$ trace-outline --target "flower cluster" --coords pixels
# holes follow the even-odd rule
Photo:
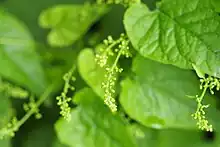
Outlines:
[[[35,114],[35,118],[38,119],[39,119],[43,116],[39,113],[39,109],[37,105],[33,95],[30,97],[30,99],[29,103],[25,103],[23,104],[23,108],[26,112],[31,111],[33,111]]]
[[[99,4],[104,4],[102,3],[107,4],[122,4],[126,6],[129,5],[136,3],[139,3],[141,1],[139,0],[97,0],[98,5]]]
[[[64,86],[63,91],[60,96],[57,97],[58,103],[57,103],[60,107],[61,110],[60,113],[64,118],[65,119],[68,121],[70,121],[71,117],[70,110],[71,112],[71,109],[68,103],[71,101],[71,97],[68,97],[67,95],[69,90],[75,90],[75,89],[71,84],[71,82],[74,82],[76,80],[74,76],[73,78],[73,72],[75,71],[75,67],[72,67],[69,72],[66,73],[63,78],[65,82]]]
[[[200,89],[203,90],[201,95],[200,96],[196,95],[197,107],[197,109],[195,113],[193,114],[192,115],[195,120],[198,120],[197,125],[199,128],[199,129],[208,131],[212,132],[213,130],[213,129],[212,125],[209,125],[209,123],[205,116],[206,113],[205,113],[204,109],[209,107],[209,105],[206,105],[202,104],[202,101],[204,97],[207,90],[209,90],[211,94],[214,94],[214,88],[218,91],[220,88],[220,81],[216,78],[210,76],[207,78],[203,77],[205,78],[200,79],[201,84],[200,85]]]
[[[7,94],[8,96],[16,98],[20,98],[24,99],[22,98],[26,98],[30,95],[29,94],[26,90],[24,90],[21,88],[13,85],[7,82],[1,82],[0,85],[0,92],[3,92]]]
[[[122,72],[124,70],[121,68],[119,68],[117,64],[121,56],[124,56],[128,58],[132,55],[131,54],[129,51],[129,45],[128,47],[129,41],[124,34],[121,34],[120,38],[116,40],[114,40],[111,36],[107,36],[109,37],[103,41],[104,45],[107,48],[102,48],[100,51],[100,53],[96,54],[96,59],[95,59],[97,63],[100,67],[105,68],[106,72],[105,77],[106,80],[102,83],[102,87],[104,90],[104,101],[106,105],[110,108],[112,112],[116,112],[117,111],[117,107],[114,96],[115,94],[115,86],[117,78],[117,74]],[[115,59],[112,65],[109,65],[109,58],[111,57],[115,57]]]
[[[207,78],[200,79],[201,84],[200,85],[200,89],[203,89],[203,86],[205,88],[206,86],[208,90],[209,88],[210,93],[213,94],[214,94],[214,91],[213,90],[219,91],[220,89],[220,82],[218,78],[212,77],[210,76]]]
[[[35,101],[33,95],[30,99],[30,102],[28,104],[24,104],[23,106],[25,111],[27,111],[27,113],[19,120],[18,121],[17,117],[13,117],[13,119],[4,127],[0,129],[0,139],[1,139],[8,136],[12,137],[14,136],[16,131],[18,131],[19,128],[34,114],[37,119],[39,119],[43,116],[39,113],[39,108],[41,104],[45,101],[45,99],[49,97],[49,96],[53,91],[56,85],[54,84],[52,84],[42,95],[35,103]]]
[[[18,124],[17,126],[18,122],[18,121],[16,117],[15,117],[11,120],[12,121],[8,123],[5,127],[0,130],[0,139],[2,139],[7,136],[14,137],[16,131],[18,131]]]

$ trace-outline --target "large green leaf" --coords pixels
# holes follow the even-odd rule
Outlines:
[[[132,128],[132,130],[138,143],[139,147],[178,147],[217,147],[220,141],[218,137],[215,138],[214,141],[206,141],[205,138],[205,133],[194,131],[184,130],[174,129],[160,130],[156,130],[140,126],[141,125],[133,125]],[[218,136],[218,134],[215,135]]]
[[[143,125],[155,128],[173,128],[196,129],[196,121],[192,119],[191,115],[196,109],[196,100],[188,97],[191,96],[199,95],[201,92],[199,88],[199,81],[193,72],[180,69],[171,65],[161,64],[152,60],[146,59],[140,56],[139,56],[134,59],[132,69],[133,73],[130,77],[125,79],[122,83],[122,91],[120,97],[120,101],[123,107],[130,117],[138,121]],[[218,115],[220,114],[216,108],[216,104],[213,98],[208,95],[204,99],[209,101],[203,103],[207,103],[212,105],[207,110],[208,111],[207,116],[211,123],[218,129],[220,125],[218,123],[219,119]]]
[[[49,8],[42,12],[39,18],[39,22],[40,26],[44,28],[49,28],[53,30],[48,34],[47,40],[48,38],[48,43],[52,46],[58,47],[67,46],[71,45],[83,35],[84,35],[94,22],[98,20],[102,15],[106,13],[107,9],[106,7],[102,6],[96,6],[94,5],[87,4],[83,5],[59,5]]]
[[[158,138],[158,133],[159,131],[154,129],[145,127],[140,125],[136,123],[129,125],[129,128],[131,131],[135,139],[138,146],[139,147],[155,147],[157,146]]]
[[[126,31],[135,49],[143,56],[167,64],[172,64],[179,67],[187,69],[191,69],[193,64],[194,64],[205,73],[215,76],[220,77],[220,17],[215,11],[210,0],[163,0],[155,11],[150,11],[144,4],[138,4],[133,6],[128,9],[124,17],[124,23]]]
[[[72,118],[70,122],[64,121],[66,120],[61,119],[57,122],[55,127],[59,138],[61,142],[72,147],[136,147],[136,144],[134,144],[133,139],[124,122],[118,116],[114,116],[104,104],[103,101],[98,98],[91,89],[85,88],[77,93],[74,98],[75,102],[79,104],[77,108],[72,111]]]
[[[102,83],[105,79],[104,74],[105,76],[105,69],[101,68],[95,61],[95,56],[93,50],[89,49],[85,49],[81,51],[78,57],[78,68],[79,72],[82,77],[87,83],[97,94],[98,95],[102,98],[103,98],[104,94],[104,92],[102,88]]]
[[[1,9],[0,13],[0,17],[1,21],[0,26],[0,66],[1,70],[0,71],[0,75],[5,78],[10,80],[23,86],[38,94],[42,92],[44,90],[45,86],[45,80],[43,71],[40,64],[39,58],[36,52],[35,51],[35,43],[32,39],[32,38],[27,29],[21,22],[9,14],[4,12]]]

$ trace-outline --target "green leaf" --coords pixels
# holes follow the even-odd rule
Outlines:
[[[73,64],[75,64],[78,54],[79,50],[81,50],[82,49],[77,47],[71,48],[66,48],[61,50],[60,48],[49,48],[44,45],[40,44],[38,48],[40,49],[38,51],[44,62],[44,67],[45,75],[47,75],[47,77],[48,81],[53,82],[54,80],[55,79],[60,78],[71,68]],[[61,82],[63,82],[62,80]]]
[[[215,8],[216,12],[220,12],[220,1],[218,0],[212,0],[213,7]]]
[[[198,77],[202,79],[205,79],[205,73],[201,72],[201,70],[197,68],[194,64],[192,64],[193,68],[195,71]]]
[[[101,68],[95,61],[95,56],[93,50],[89,49],[85,49],[81,51],[78,57],[78,68],[79,72],[82,77],[86,82],[94,91],[98,95],[102,98],[103,98],[104,94],[104,92],[102,88],[102,83],[105,79],[104,74],[105,76],[105,69]]]
[[[97,21],[103,15],[107,12],[107,8],[103,6],[98,6],[87,4],[83,5],[58,5],[45,10],[41,14],[39,18],[39,23],[42,28],[47,28],[52,29],[50,33],[49,33],[47,37],[48,43],[52,46],[57,47],[61,47],[68,46],[72,44],[82,36],[86,33],[93,23]]]
[[[140,125],[136,123],[132,124],[129,127],[138,145],[138,147],[157,147],[158,137],[158,132],[160,132],[154,129],[148,128]]]
[[[40,123],[40,125],[38,121],[37,127],[33,125],[30,132],[26,132],[28,133],[24,135],[22,135],[26,137],[24,138],[22,143],[22,147],[51,147],[53,142],[52,142],[54,138],[55,133],[52,126],[53,125],[49,125],[45,123]]]
[[[44,89],[46,85],[44,74],[40,64],[39,58],[35,50],[35,43],[26,27],[18,20],[9,14],[4,12],[1,9],[0,14],[0,18],[2,23],[0,25],[0,67],[1,67],[0,74],[2,77],[24,86],[33,92],[40,94]]]
[[[91,89],[85,88],[77,93],[75,97],[74,96],[74,101],[80,105],[72,111],[72,119],[69,123],[63,119],[61,119],[57,122],[55,126],[58,137],[61,142],[72,147],[136,147],[132,139],[130,132],[121,118],[111,113],[108,108],[104,105],[103,101],[98,98]]]
[[[9,138],[1,140],[0,141],[0,146],[3,147],[11,147],[11,145],[12,147],[11,142]]]
[[[157,130],[148,128],[138,125],[133,125],[132,128],[135,135],[136,133],[135,137],[138,143],[139,143],[139,147],[178,147],[187,147],[185,146],[192,147],[216,147],[218,144],[219,138],[214,139],[214,141],[206,141],[205,138],[205,133],[195,131],[183,130],[175,129],[161,130]],[[137,131],[142,133],[142,135],[141,136],[137,134]],[[216,135],[218,136],[218,132]]]
[[[203,72],[215,76],[220,77],[220,17],[215,11],[211,3],[211,0],[163,0],[155,11],[150,11],[145,5],[139,4],[131,6],[126,12],[124,19],[124,23],[126,31],[135,49],[143,56],[166,64],[171,64],[186,69],[192,69],[192,64],[198,67]]]
[[[1,117],[0,122],[0,129],[6,125],[10,119],[12,115],[12,112],[11,103],[7,95],[2,92],[0,92],[0,119]]]
[[[68,146],[61,144],[59,140],[57,138],[53,143],[52,147],[68,147]]]
[[[142,124],[149,127],[156,128],[177,128],[192,129],[196,129],[196,121],[190,115],[195,112],[197,107],[196,106],[197,104],[196,99],[189,98],[189,96],[195,96],[200,94],[201,92],[199,88],[199,81],[196,76],[193,72],[180,69],[171,65],[161,64],[152,60],[146,59],[140,56],[138,56],[134,59],[132,68],[133,74],[127,78],[121,83],[122,89],[120,97],[120,101],[122,106],[131,118],[135,119]],[[215,107],[216,103],[214,98],[206,95],[204,104],[208,104],[212,105],[207,109],[207,117],[211,124],[213,124],[215,128],[219,129],[219,116],[218,118],[219,112]]]
[[[72,4],[79,3],[83,3],[86,1],[84,0],[61,0],[63,1],[57,0],[39,0],[35,1],[25,0],[18,0],[20,1],[14,0],[7,0],[0,4],[7,10],[7,12],[13,13],[12,14],[24,22],[28,27],[30,31],[36,40],[43,42],[45,42],[45,30],[39,27],[38,22],[38,18],[42,10],[43,11],[45,9],[58,4],[62,3],[69,4],[74,3]]]
[[[9,121],[12,115],[11,101],[10,100],[7,95],[2,92],[0,92],[0,129],[4,127],[5,127],[5,126]],[[2,139],[4,140],[0,139],[0,146],[3,147],[10,147],[11,145],[10,140],[11,139],[7,138]]]

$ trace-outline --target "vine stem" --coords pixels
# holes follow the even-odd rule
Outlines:
[[[208,83],[207,82],[204,86],[203,92],[202,93],[199,98],[201,103],[202,99],[203,101],[203,97],[204,97],[208,87]]]
[[[36,101],[35,107],[32,107],[17,123],[16,121],[16,125],[11,128],[4,133],[2,134],[9,134],[9,133],[17,131],[31,116],[36,112],[36,108],[38,108],[53,91],[56,87],[57,84],[53,83],[55,84],[51,84],[45,91],[41,96],[37,102]],[[1,130],[0,133],[1,135]]]
[[[32,116],[35,112],[36,108],[37,108],[44,102],[47,97],[49,97],[50,93],[51,94],[55,87],[55,84],[51,84],[53,85],[49,86],[39,99],[36,103],[36,106],[30,109],[30,111],[28,111],[24,117],[20,120],[18,122],[16,126],[18,126],[15,128],[19,128]]]
[[[111,71],[114,70],[115,66],[116,67],[120,57],[122,53],[122,50],[120,50],[115,60],[111,69]]]
[[[198,102],[197,111],[196,111],[197,113],[202,105],[201,103],[203,99],[208,88],[208,84],[207,82],[204,86],[204,88],[201,94],[197,100]]]
[[[112,44],[107,47],[104,53],[106,54],[108,51],[121,42],[122,39],[121,38],[117,40],[112,43]]]

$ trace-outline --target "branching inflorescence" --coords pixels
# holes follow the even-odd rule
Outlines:
[[[210,76],[207,78],[204,77],[200,79],[201,85],[200,83],[200,88],[202,91],[201,95],[200,96],[196,95],[197,107],[197,109],[195,113],[193,114],[192,115],[193,118],[198,121],[197,124],[197,125],[199,128],[199,129],[208,131],[212,132],[213,131],[213,127],[209,123],[205,116],[205,114],[206,114],[204,109],[209,107],[209,105],[206,105],[202,104],[202,101],[205,95],[207,90],[209,90],[211,94],[214,94],[214,89],[218,91],[220,88],[220,83],[219,79]]]
[[[53,84],[53,85],[48,88],[39,99],[35,102],[33,95],[30,99],[30,102],[28,104],[24,104],[24,110],[27,112],[19,121],[16,116],[12,118],[11,122],[10,122],[4,127],[0,129],[0,139],[1,139],[8,136],[12,137],[14,136],[16,131],[18,131],[21,126],[34,114],[37,119],[39,119],[41,118],[41,114],[39,112],[39,107],[51,93],[54,89],[56,85]]]
[[[13,85],[7,82],[2,82],[1,80],[0,85],[0,92],[2,92],[6,94],[10,97],[19,98],[24,99],[22,98],[27,98],[29,95],[29,93],[25,90],[19,87]]]
[[[136,3],[139,3],[141,1],[139,0],[97,0],[97,3],[100,4],[122,4],[126,6]]]
[[[121,56],[125,56],[127,58],[131,57],[131,52],[130,54],[128,43],[129,45],[129,41],[127,38],[124,34],[121,34],[120,38],[116,40],[115,40],[110,36],[105,40],[103,41],[106,48],[102,48],[100,52],[101,53],[96,54],[96,61],[98,65],[106,70],[105,79],[106,79],[102,84],[102,86],[104,90],[104,101],[106,105],[110,108],[112,112],[116,112],[117,111],[117,107],[114,96],[115,94],[115,85],[117,78],[117,74],[122,72],[124,70],[123,69],[118,67],[118,62]],[[112,65],[109,65],[109,58],[116,56],[114,61]]]
[[[75,89],[71,84],[71,82],[74,82],[76,80],[74,76],[73,77],[74,70],[75,72],[75,67],[72,67],[69,72],[66,73],[63,78],[65,82],[64,86],[63,91],[60,96],[57,97],[58,103],[57,103],[60,107],[61,110],[60,113],[64,118],[65,119],[68,121],[70,121],[71,117],[70,110],[71,112],[71,109],[68,103],[72,100],[72,98],[67,96],[67,95],[70,89],[71,91],[75,90]]]

